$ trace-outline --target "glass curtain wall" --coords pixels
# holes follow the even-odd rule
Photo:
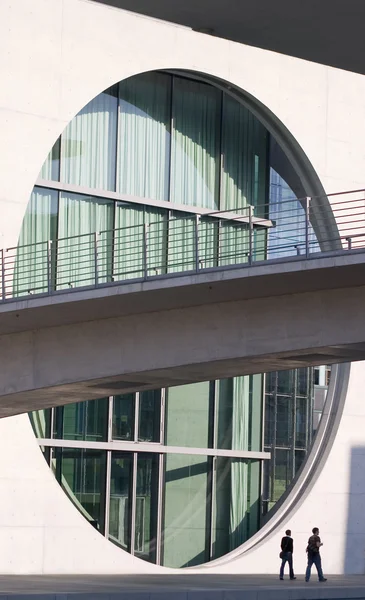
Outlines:
[[[141,277],[145,260],[150,264],[149,275],[196,268],[194,237],[196,226],[196,217],[176,211],[177,206],[233,211],[247,218],[250,205],[255,216],[266,216],[268,197],[268,160],[269,134],[257,119],[241,104],[213,86],[187,77],[160,72],[150,72],[127,79],[100,94],[75,116],[54,146],[39,175],[49,185],[52,179],[73,187],[72,193],[61,194],[59,200],[58,238],[75,238],[59,241],[57,252],[55,286],[61,288],[92,284],[95,278],[93,234],[98,233],[98,254],[102,256],[102,266],[98,275],[100,282]],[[248,261],[248,224],[230,220],[228,212],[220,217],[203,218],[200,230],[200,267],[207,267]],[[264,251],[266,236],[264,227],[256,227],[256,257]],[[23,224],[22,241],[32,238],[32,221],[28,213]],[[116,192],[125,196],[125,202],[102,199],[102,190]],[[156,200],[170,203],[175,212],[147,205]],[[35,240],[42,242],[52,238],[53,231],[39,231]],[[85,189],[98,191],[98,197],[85,194]],[[105,232],[115,229],[113,239]],[[147,251],[144,247],[144,236],[148,236]],[[38,287],[43,289],[44,274]],[[142,198],[146,199],[146,205],[139,205]]]
[[[101,93],[76,115],[54,146],[41,171],[39,185],[34,188],[21,230],[14,279],[16,293],[26,294],[119,280],[155,275],[196,268],[197,257],[193,241],[198,221],[200,267],[246,263],[249,251],[248,216],[270,218],[277,226],[269,244],[265,227],[254,226],[254,260],[275,256],[277,239],[288,239],[289,254],[303,241],[301,230],[303,209],[281,177],[270,168],[268,131],[241,103],[215,87],[182,75],[154,72],[133,77]],[[249,376],[118,396],[70,405],[32,415],[34,427],[57,479],[84,517],[112,542],[145,560],[172,567],[191,566],[219,557],[236,548],[257,531],[264,516],[287,489],[305,459],[322,412],[328,383],[328,371],[305,370]],[[286,225],[287,214],[297,226],[293,236]],[[52,180],[67,185],[67,192],[52,188]],[[272,457],[251,455],[264,450]],[[214,213],[198,217],[199,209]],[[92,451],[85,443],[94,442]]]
[[[193,566],[218,558],[239,546],[258,530],[263,519],[290,485],[309,451],[322,410],[329,379],[329,369],[321,367],[235,378],[122,395],[74,404],[31,414],[33,426],[58,481],[84,517],[111,541],[127,551],[148,561],[172,567]],[[100,449],[73,447],[73,441],[101,443]],[[249,452],[259,452],[263,449],[271,454],[265,458],[249,457]],[[63,440],[61,448],[55,447],[53,440]],[[247,459],[237,455],[243,451],[247,452]],[[138,441],[144,445],[139,450]]]

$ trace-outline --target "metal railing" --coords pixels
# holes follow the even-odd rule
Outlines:
[[[188,213],[184,216],[165,218],[145,224],[104,231],[15,247],[0,251],[0,303],[40,294],[45,295],[75,289],[148,279],[155,277],[167,277],[199,272],[209,269],[225,269],[263,261],[296,260],[322,252],[345,252],[365,249],[365,198],[364,189],[321,197],[295,199],[239,209],[212,212],[200,215]]]

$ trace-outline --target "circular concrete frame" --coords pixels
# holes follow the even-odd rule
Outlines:
[[[332,365],[330,384],[323,413],[313,445],[298,474],[277,503],[266,522],[252,537],[234,550],[213,561],[196,566],[176,570],[192,571],[224,564],[242,556],[263,543],[269,538],[277,534],[277,528],[298,509],[318,478],[330,452],[340,421],[345,401],[351,364]],[[271,110],[248,93],[228,81],[196,71],[177,69],[162,69],[171,73],[189,74],[195,78],[215,86],[223,91],[250,110],[266,128],[274,138],[289,161],[293,170],[299,178],[303,196],[312,197],[311,212],[311,222],[315,232],[321,229],[333,242],[322,245],[319,234],[317,237],[322,248],[337,249],[339,244],[337,227],[334,217],[329,219],[330,204],[320,180],[306,154],[290,132]],[[131,76],[137,76],[143,72]]]

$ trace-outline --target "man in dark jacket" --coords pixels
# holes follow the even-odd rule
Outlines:
[[[286,530],[286,535],[282,538],[281,543],[281,551],[280,556],[282,559],[280,570],[280,580],[284,580],[284,569],[287,561],[289,565],[289,572],[291,581],[297,579],[294,575],[293,566],[293,540],[291,536],[291,530]]]
[[[323,582],[327,581],[323,574],[321,562],[320,548],[323,544],[319,536],[319,529],[316,527],[312,529],[312,536],[309,537],[307,549],[308,563],[305,577],[305,581],[308,582],[310,578],[312,565],[315,564],[318,574],[319,581]]]

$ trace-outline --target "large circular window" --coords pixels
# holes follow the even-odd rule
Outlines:
[[[130,248],[137,248],[139,227],[151,227],[155,237],[148,250],[154,261],[156,274],[188,269],[192,259],[189,250],[191,227],[198,215],[203,225],[204,243],[203,267],[227,265],[247,259],[247,223],[242,218],[243,210],[251,206],[260,222],[254,225],[254,250],[260,259],[276,256],[277,247],[267,240],[267,226],[275,218],[277,237],[285,241],[289,254],[302,242],[302,230],[288,232],[280,219],[282,205],[299,219],[302,208],[280,167],[280,149],[262,124],[245,106],[215,86],[182,73],[154,72],[131,77],[100,94],[76,115],[56,143],[44,165],[28,205],[19,242],[18,293],[22,293],[22,268],[31,273],[33,290],[40,293],[49,283],[49,274],[37,267],[37,253],[21,254],[24,246],[53,240],[57,252],[51,277],[56,289],[87,284],[92,251],[73,244],[72,239],[100,233],[104,255],[99,281],[130,279],[137,276],[142,266]],[[194,566],[221,557],[249,539],[258,529],[303,465],[322,414],[330,372],[325,366],[241,377],[122,395],[64,406],[30,415],[47,460],[60,484],[87,520],[112,542],[143,559],[170,567]],[[272,148],[275,143],[275,164],[272,159]]]

